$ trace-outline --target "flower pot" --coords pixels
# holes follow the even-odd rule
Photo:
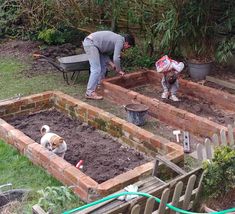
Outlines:
[[[130,122],[138,126],[143,126],[145,123],[145,115],[146,115],[149,108],[148,107],[148,106],[141,104],[129,104],[125,106],[125,110],[126,110],[128,114],[127,117],[128,122]]]
[[[210,213],[219,212],[208,207],[207,206],[207,205],[202,206],[204,207],[204,211],[207,213]],[[235,212],[228,212],[230,213],[226,213],[229,214],[235,214]]]
[[[201,80],[205,79],[208,74],[210,73],[212,62],[206,63],[202,63],[200,64],[196,63],[188,62],[189,72],[191,78],[195,80]]]

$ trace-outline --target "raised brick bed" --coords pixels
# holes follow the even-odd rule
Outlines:
[[[26,156],[34,163],[43,167],[56,178],[66,185],[73,186],[74,192],[78,194],[84,201],[88,202],[109,194],[123,188],[127,185],[136,181],[150,174],[153,166],[153,162],[146,163],[134,169],[99,184],[72,165],[56,155],[50,152],[20,131],[16,129],[4,120],[17,116],[49,109],[54,107],[72,117],[78,118],[83,122],[85,122],[112,135],[121,139],[123,143],[126,143],[147,154],[153,156],[157,152],[165,154],[167,158],[173,161],[177,161],[181,160],[183,155],[182,148],[176,144],[142,129],[115,116],[98,108],[94,107],[60,92],[55,92],[53,91],[29,96],[18,100],[11,100],[0,103],[0,132],[0,138],[17,148],[20,152]]]
[[[148,106],[150,115],[175,127],[189,132],[198,136],[205,137],[212,136],[212,134],[217,133],[222,129],[227,130],[226,125],[219,124],[205,117],[199,116],[182,109],[180,109],[168,103],[163,102],[159,99],[154,99],[150,97],[134,91],[133,88],[149,84],[153,87],[160,87],[161,81],[161,75],[151,70],[147,70],[128,74],[123,77],[114,77],[103,81],[103,95],[108,99],[119,104],[124,105],[131,103],[142,103]],[[180,79],[180,92],[185,95],[193,99],[204,100],[226,111],[235,112],[235,96],[221,91],[186,80]]]

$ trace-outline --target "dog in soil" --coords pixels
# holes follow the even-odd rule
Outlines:
[[[61,157],[64,158],[65,153],[67,150],[67,145],[63,138],[58,135],[54,133],[50,132],[50,127],[47,125],[43,125],[40,130],[42,136],[40,140],[40,144],[44,147],[50,151],[51,151]]]

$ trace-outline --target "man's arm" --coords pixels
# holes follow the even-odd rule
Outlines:
[[[120,74],[120,75],[124,75],[124,73],[121,68],[120,62],[121,56],[121,52],[123,48],[123,39],[122,41],[121,39],[117,41],[115,45],[113,57],[113,61],[115,68],[116,72]]]

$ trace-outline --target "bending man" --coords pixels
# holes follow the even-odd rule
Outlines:
[[[133,36],[129,35],[122,36],[111,31],[99,31],[90,34],[84,39],[83,46],[88,58],[90,66],[90,73],[89,80],[87,85],[86,98],[91,99],[99,100],[104,98],[102,96],[98,96],[95,91],[97,86],[100,82],[105,76],[106,72],[106,68],[108,64],[120,75],[124,75],[120,65],[120,61],[121,51],[129,48],[135,45],[135,41]],[[109,55],[113,55],[113,61],[110,60]]]

